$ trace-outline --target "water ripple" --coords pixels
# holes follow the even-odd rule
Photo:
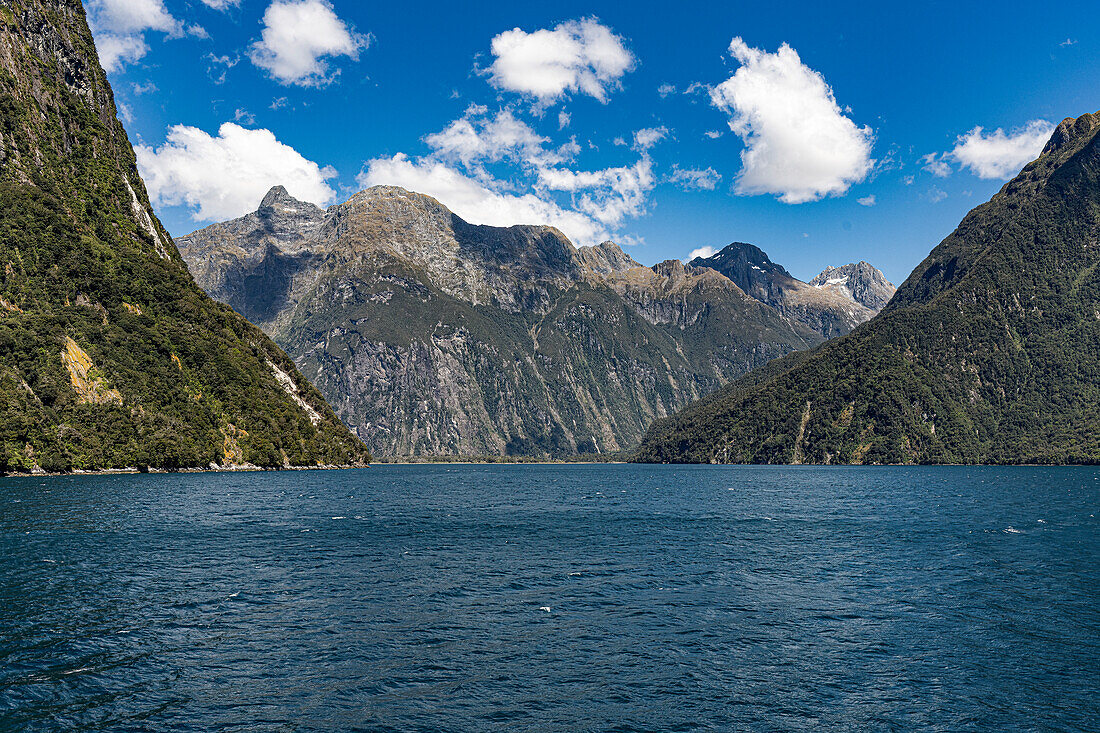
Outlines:
[[[382,466],[363,471],[7,479],[0,488],[0,730],[469,731],[1100,730],[1100,472],[1090,469],[549,466]]]

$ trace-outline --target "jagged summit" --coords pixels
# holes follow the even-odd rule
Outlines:
[[[1062,121],[1039,157],[1028,164],[992,198],[967,214],[957,228],[918,265],[875,319],[849,335],[808,352],[777,361],[651,429],[639,456],[650,461],[867,463],[1100,463],[1100,211],[1100,120],[1095,113]]]
[[[611,241],[606,241],[597,245],[591,246],[583,246],[576,249],[578,257],[584,265],[594,272],[605,275],[626,271],[643,265],[635,260],[626,253],[615,243]]]
[[[1065,118],[1055,129],[1043,150],[1043,156],[1066,147],[1073,147],[1075,141],[1091,137],[1096,129],[1100,124],[1100,112],[1084,114],[1076,118],[1070,117]]]
[[[886,306],[896,289],[876,267],[864,261],[836,267],[829,266],[807,284],[824,289],[833,290],[877,312]]]
[[[734,274],[733,280],[747,283],[765,278],[777,276],[794,279],[787,270],[773,261],[762,249],[752,244],[741,242],[733,242],[708,258],[696,258],[687,264],[694,266],[704,266],[711,267],[729,275]]]
[[[694,259],[688,264],[693,267],[711,268],[723,274],[739,286],[748,295],[813,328],[828,338],[844,334],[871,318],[881,306],[870,306],[855,298],[850,290],[837,287],[814,287],[795,278],[784,268],[776,263],[760,248],[748,243],[734,242],[710,257]]]
[[[252,214],[179,238],[181,250],[203,287],[260,325],[290,352],[349,424],[383,454],[542,455],[616,451],[634,445],[650,421],[777,356],[819,343],[821,335],[745,294],[730,279],[711,268],[692,268],[674,260],[646,268],[612,242],[577,249],[556,227],[533,225],[499,227],[469,224],[432,197],[392,186],[375,186],[359,192],[310,219]],[[288,204],[277,189],[269,197],[276,203]]]
[[[319,206],[294,198],[282,185],[276,185],[271,188],[263,198],[258,208],[258,212],[272,211],[285,214],[296,214],[321,211]]]

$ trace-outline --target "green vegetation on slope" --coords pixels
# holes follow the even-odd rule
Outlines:
[[[636,459],[658,462],[873,463],[1100,463],[1100,196],[1100,113],[1063,121],[1042,154],[987,203],[973,210],[907,279],[888,306],[872,321],[807,353],[779,360],[651,427]]]
[[[816,337],[809,329],[796,330],[765,305],[731,299],[731,293],[710,293],[706,280],[680,296],[690,312],[704,312],[687,325],[651,323],[610,287],[583,281],[546,289],[547,310],[506,310],[492,303],[476,305],[442,292],[420,268],[381,254],[357,272],[335,271],[319,281],[284,329],[273,334],[350,423],[377,434],[379,455],[476,454],[469,445],[493,445],[501,433],[500,455],[557,457],[612,452],[635,445],[658,412],[672,409],[723,384],[723,375],[739,375]]]
[[[165,467],[249,464],[271,466],[361,462],[370,457],[288,359],[264,334],[226,307],[211,300],[194,284],[168,235],[152,215],[127,136],[117,120],[111,91],[98,62],[80,3],[73,0],[11,2],[11,12],[0,14],[0,472],[40,468],[54,471],[135,466]]]

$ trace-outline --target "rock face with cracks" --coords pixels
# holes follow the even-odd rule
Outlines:
[[[368,189],[324,211],[290,197],[280,186],[271,190],[254,213],[179,238],[180,249],[200,285],[269,332],[359,436],[379,455],[561,455],[614,452],[634,447],[651,421],[663,417],[773,358],[820,343],[822,334],[745,293],[734,281],[717,271],[669,261],[645,268],[612,242],[577,249],[559,230],[544,226],[487,227],[468,224],[431,197],[384,185]]]

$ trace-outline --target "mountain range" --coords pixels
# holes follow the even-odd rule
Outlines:
[[[729,385],[650,429],[637,455],[640,460],[674,462],[867,463],[1094,463],[1100,460],[1100,112],[1066,119],[1058,125],[1042,153],[988,201],[969,212],[957,228],[912,272],[883,310],[867,323],[812,350],[785,357]],[[825,272],[824,282],[841,279],[833,272]]]
[[[350,433],[286,355],[265,334],[229,308],[212,300],[195,285],[171,238],[152,212],[129,139],[118,119],[113,94],[96,53],[81,3],[74,0],[19,0],[0,7],[0,472],[79,469],[343,465],[363,463],[371,458],[362,443]]]
[[[689,264],[696,267],[710,267],[725,275],[748,294],[793,319],[809,326],[827,338],[845,334],[874,316],[891,298],[895,289],[877,269],[865,262],[837,267],[830,266],[808,283],[797,280],[783,267],[771,261],[767,254],[754,245],[734,242],[708,258],[694,258]]]
[[[745,277],[722,266],[741,250],[770,265],[766,255],[750,245],[733,244],[711,259],[684,264],[674,259],[645,268],[612,242],[577,249],[559,230],[543,226],[488,227],[469,224],[431,197],[392,187],[372,187],[326,210],[298,200],[277,185],[251,214],[199,230],[178,240],[182,255],[202,288],[267,331],[291,356],[349,426],[379,455],[545,455],[602,454],[634,448],[650,424],[774,358],[812,346],[871,317],[876,310],[837,290],[807,285],[774,264],[772,280]],[[761,288],[777,294],[771,301],[753,295]]]

